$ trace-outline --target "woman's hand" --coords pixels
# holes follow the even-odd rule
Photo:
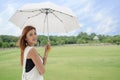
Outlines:
[[[49,52],[51,48],[50,42],[49,41],[45,47],[45,52]]]

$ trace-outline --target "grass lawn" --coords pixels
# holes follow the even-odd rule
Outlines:
[[[58,47],[52,47],[51,51],[49,54],[49,55],[46,67],[46,72],[44,76],[44,80],[120,80],[120,46],[60,46]],[[21,80],[22,68],[21,68],[19,59],[20,51],[18,48],[12,48],[10,49],[0,49],[0,80]],[[43,55],[43,51],[44,49],[40,47],[41,48],[37,48],[37,49],[41,55]]]

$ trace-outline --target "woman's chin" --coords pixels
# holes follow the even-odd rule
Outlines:
[[[34,44],[38,43],[36,42],[35,40]]]

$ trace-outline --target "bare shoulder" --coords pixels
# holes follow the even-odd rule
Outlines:
[[[31,58],[38,55],[37,51],[34,47],[30,49],[29,53],[28,58]]]
[[[36,52],[37,52],[36,48],[32,47],[34,48],[31,48],[29,52],[31,53]]]

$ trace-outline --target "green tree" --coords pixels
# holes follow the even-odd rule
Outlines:
[[[3,42],[1,40],[0,43],[0,49],[2,46]]]
[[[117,36],[113,36],[113,43],[119,45],[120,45],[120,35],[115,35]]]
[[[8,42],[5,42],[2,44],[2,48],[8,48],[9,46]]]

